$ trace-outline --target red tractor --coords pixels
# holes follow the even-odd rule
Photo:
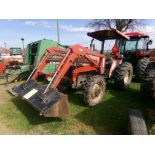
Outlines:
[[[63,50],[57,47],[47,48],[40,60],[30,75],[26,82],[16,87],[12,88],[13,92],[27,100],[40,114],[46,117],[63,117],[68,114],[67,101],[67,96],[59,92],[56,88],[61,85],[62,81],[68,82],[71,87],[75,89],[81,87],[83,88],[83,101],[89,106],[93,106],[101,102],[106,90],[106,86],[105,79],[114,79],[114,82],[118,88],[122,89],[126,89],[130,85],[132,78],[133,72],[131,63],[125,62],[123,64],[123,57],[120,53],[117,55],[112,55],[108,58],[104,53],[104,44],[105,40],[120,39],[129,39],[129,37],[114,29],[112,30],[105,30],[87,33],[89,34],[87,35],[93,38],[90,45],[90,49],[77,44],[70,47],[66,50]],[[36,80],[40,74],[46,74],[51,77],[50,83],[46,86],[39,84]],[[56,63],[57,65],[56,69],[54,74],[50,73],[44,73],[43,70],[48,63]],[[95,39],[101,43],[95,47],[94,43]],[[96,50],[97,46],[100,47]]]
[[[0,75],[5,75],[7,69],[11,67],[17,67],[18,69],[18,66],[23,64],[24,63],[23,52],[21,48],[12,48],[14,47],[10,48],[9,50],[6,49],[2,50],[0,57]]]
[[[151,51],[148,46],[152,44],[152,40],[149,40],[149,35],[144,33],[136,32],[130,32],[132,33],[128,33],[124,34],[127,35],[130,39],[128,40],[120,39],[116,41],[115,49],[114,47],[113,49],[116,53],[117,49],[116,47],[120,48],[119,49],[120,53],[124,55],[124,61],[130,62],[132,64],[134,72],[134,74],[138,80],[142,80],[141,79],[144,73],[148,63],[149,63],[149,56]]]

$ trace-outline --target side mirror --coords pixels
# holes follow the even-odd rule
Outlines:
[[[148,45],[151,45],[153,42],[154,41],[150,40],[148,41]]]

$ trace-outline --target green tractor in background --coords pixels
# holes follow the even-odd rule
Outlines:
[[[59,47],[63,49],[67,48],[67,46],[64,46],[55,41],[51,40],[44,39],[42,40],[38,40],[40,41],[33,42],[27,45],[26,53],[24,59],[24,64],[19,66],[15,66],[7,71],[7,77],[12,77],[9,79],[15,79],[20,80],[24,77],[27,77],[39,60],[43,54],[45,50],[49,47],[55,46]],[[56,65],[57,64],[53,63],[47,65],[44,70],[44,73],[50,73],[55,71]]]

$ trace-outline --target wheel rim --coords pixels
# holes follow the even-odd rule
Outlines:
[[[129,71],[126,71],[125,74],[124,79],[124,83],[127,84],[129,83],[130,75]]]
[[[103,92],[103,88],[102,84],[98,83],[94,85],[91,91],[91,97],[94,102],[97,102],[102,96]]]

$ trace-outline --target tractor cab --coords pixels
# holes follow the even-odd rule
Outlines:
[[[118,46],[116,46],[115,42],[116,40],[120,40],[120,43],[123,40],[129,40],[130,38],[126,35],[119,31],[115,29],[110,29],[112,30],[103,30],[92,32],[87,33],[87,35],[93,38],[91,41],[90,48],[92,51],[96,51],[100,52],[100,53],[105,55],[105,71],[104,76],[108,78],[112,76],[114,69],[117,65],[122,63],[123,59],[123,55],[120,52]],[[107,46],[110,45],[111,42],[113,42],[114,48],[113,46],[112,50],[107,50]],[[97,42],[99,44],[94,44],[95,41],[95,43]],[[95,49],[97,49],[98,47],[98,50]],[[96,47],[97,45],[97,48]]]
[[[114,40],[112,41],[119,40],[129,40],[129,37],[126,35],[115,29],[110,29],[112,30],[103,30],[92,32],[87,33],[88,36],[94,38],[91,41],[90,48],[91,50],[96,51],[96,46],[100,48],[97,48],[101,50],[97,50],[102,54],[105,53],[105,47],[106,49],[105,41],[110,41]],[[119,53],[119,49],[115,46],[112,51],[113,51],[113,54],[116,55],[118,55],[115,53]],[[101,43],[95,44],[94,43],[96,39],[99,42]]]
[[[150,54],[147,52],[149,49],[149,45],[153,44],[152,43],[152,40],[149,40],[149,36],[147,34],[138,32],[134,32],[130,33],[126,33],[127,36],[130,37],[130,40],[120,40],[116,42],[118,43],[119,41],[119,46],[121,53],[126,54],[133,54],[137,56],[144,56]]]
[[[149,56],[151,51],[149,45],[153,44],[152,43],[152,40],[149,39],[149,35],[144,33],[138,32],[130,32],[132,33],[128,33],[124,34],[126,35],[131,39],[127,40],[126,39],[118,40],[116,41],[115,46],[117,46],[118,47],[121,54],[123,54],[124,58],[124,61],[130,62],[133,66],[134,68],[134,72],[136,76],[136,78],[140,80],[142,76],[149,61]]]
[[[15,55],[23,55],[23,51],[24,52],[20,47],[10,47],[10,56]]]
[[[24,51],[19,47],[11,47],[10,50],[10,57],[9,61],[11,64],[12,65],[19,64],[17,65],[21,64],[20,65],[24,63],[24,59],[23,54]]]
[[[128,33],[124,34],[126,35],[131,39],[129,40],[117,40],[115,45],[119,47],[120,53],[122,53],[126,59],[127,60],[131,62],[135,61],[133,65],[136,65],[138,60],[142,57],[148,57],[150,54],[149,45],[153,44],[152,43],[152,40],[149,40],[149,36],[147,34],[138,32],[133,32],[132,33]]]
[[[23,50],[21,48],[17,47],[11,47],[10,50],[10,55],[22,55],[23,54]]]
[[[110,66],[112,62],[113,57],[115,58],[119,58],[123,59],[123,57],[120,53],[119,49],[116,45],[116,43],[115,45],[116,40],[129,40],[129,37],[126,35],[115,29],[110,29],[112,30],[103,30],[92,32],[87,33],[87,35],[93,38],[91,41],[90,48],[93,51],[97,51],[106,56],[106,64],[108,64]],[[111,43],[113,47],[111,51],[111,47],[110,49],[109,47]]]

